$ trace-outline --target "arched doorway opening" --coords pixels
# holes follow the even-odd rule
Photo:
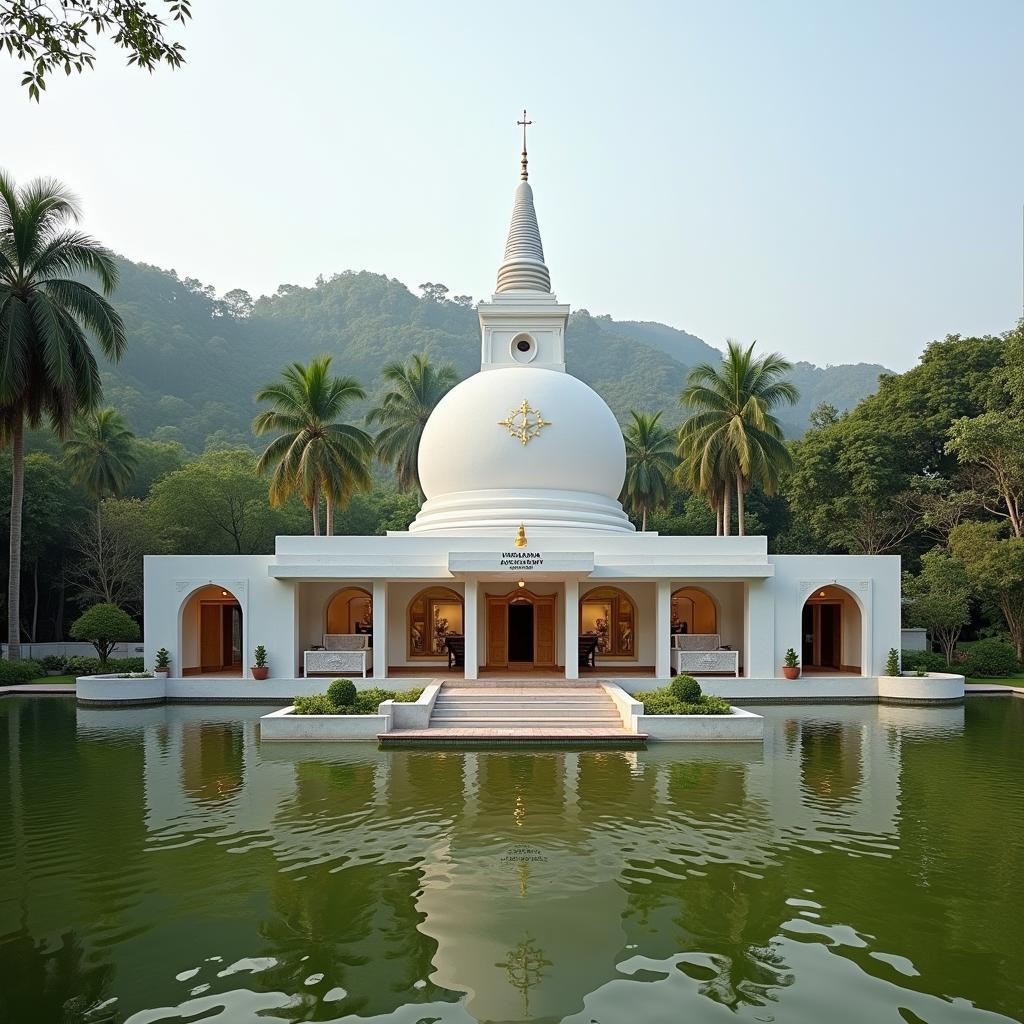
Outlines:
[[[555,631],[555,595],[537,595],[524,587],[519,587],[504,595],[487,595],[487,634],[486,667],[494,669],[506,668],[520,671],[538,668],[554,668],[556,658]]]
[[[863,633],[861,611],[856,598],[843,587],[834,584],[816,588],[804,602],[801,618],[801,660],[804,671],[824,671],[862,673],[862,645]]]
[[[219,585],[211,583],[196,590],[184,601],[181,609],[179,654],[181,675],[209,674],[230,676],[242,674],[244,642],[242,609],[239,601],[231,591]]]
[[[597,638],[596,658],[636,660],[637,615],[634,601],[623,591],[614,587],[600,587],[586,592],[580,600],[579,617],[579,635]]]
[[[407,654],[410,659],[441,659],[447,657],[446,639],[450,636],[459,637],[464,636],[464,600],[462,595],[451,589],[442,587],[430,587],[417,593],[407,607]]]
[[[696,587],[689,586],[678,589],[673,593],[671,601],[671,630],[673,634],[719,634],[718,621],[718,610],[714,599],[705,591]]]
[[[361,587],[346,587],[334,593],[327,603],[325,611],[324,632],[328,634],[350,634],[363,633],[372,634],[372,595]]]

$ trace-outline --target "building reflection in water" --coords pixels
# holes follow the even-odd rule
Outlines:
[[[304,1007],[317,1002],[310,976],[345,992],[345,1014],[384,1015],[407,1003],[462,1004],[472,1020],[556,1019],[582,1011],[586,994],[621,978],[655,981],[668,973],[650,965],[672,963],[709,999],[731,1008],[769,1005],[792,981],[793,970],[777,940],[794,916],[793,895],[828,888],[821,852],[841,842],[850,857],[875,855],[898,842],[902,742],[920,726],[933,736],[963,729],[963,709],[825,708],[767,709],[766,745],[658,746],[645,751],[381,751],[362,745],[259,745],[257,715],[240,722],[235,710],[170,707],[127,713],[79,709],[78,736],[95,738],[134,713],[144,764],[144,816],[148,845],[170,863],[174,847],[232,837],[219,857],[230,857],[238,896],[216,938],[218,955],[271,958],[273,964],[257,976],[260,989],[300,994]],[[135,963],[160,956],[143,933],[133,942]],[[183,877],[171,870],[164,882],[183,887]]]

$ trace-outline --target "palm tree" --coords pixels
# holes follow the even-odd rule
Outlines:
[[[373,440],[364,430],[338,420],[352,403],[367,396],[358,381],[349,376],[335,377],[330,374],[331,356],[325,355],[313,359],[307,366],[297,362],[285,367],[281,380],[260,390],[256,397],[259,402],[272,402],[274,407],[261,413],[254,419],[253,430],[259,436],[276,431],[281,432],[262,453],[257,463],[260,474],[273,467],[270,485],[270,501],[276,507],[297,492],[312,514],[313,535],[320,536],[320,499],[325,498],[327,507],[326,535],[332,535],[335,507],[344,507],[355,490],[368,489],[372,483],[368,465],[373,453]]]
[[[407,365],[392,361],[383,367],[382,376],[391,386],[379,404],[368,413],[367,423],[382,426],[375,439],[377,456],[382,463],[394,466],[398,486],[405,491],[415,489],[422,496],[418,470],[418,451],[424,427],[435,406],[459,380],[455,367],[447,364],[434,368],[426,354],[414,354]]]
[[[97,534],[102,539],[102,526],[100,506],[104,497],[121,495],[133,479],[137,462],[134,443],[135,437],[124,418],[113,408],[106,408],[79,417],[70,438],[64,443],[64,458],[69,467],[72,481],[82,487],[97,503]]]
[[[641,531],[646,532],[648,513],[667,504],[669,496],[668,489],[669,481],[677,465],[673,432],[659,425],[661,411],[651,414],[634,410],[630,413],[632,420],[623,433],[626,450],[626,472],[622,496],[632,514],[641,516]]]
[[[0,440],[12,448],[12,474],[8,600],[8,658],[20,657],[20,587],[25,424],[35,427],[46,417],[59,436],[66,436],[76,414],[95,408],[101,396],[99,371],[87,337],[91,334],[106,357],[118,361],[126,348],[126,335],[122,319],[105,297],[116,287],[118,275],[114,254],[74,227],[80,216],[78,202],[61,183],[40,178],[18,188],[9,174],[0,171]],[[97,275],[102,294],[76,278],[85,273]]]
[[[752,484],[758,485],[767,493],[772,493],[783,470],[791,466],[791,456],[784,443],[782,429],[772,411],[781,405],[799,401],[799,391],[785,376],[792,365],[777,353],[754,357],[755,342],[745,348],[730,340],[720,367],[704,364],[692,367],[679,401],[691,411],[680,430],[679,451],[687,477],[700,493],[720,496],[724,535],[730,531],[730,489],[736,486],[738,535],[745,535],[745,494]]]

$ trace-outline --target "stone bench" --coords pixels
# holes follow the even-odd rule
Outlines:
[[[672,634],[672,657],[673,666],[677,674],[730,673],[735,676],[739,677],[739,651],[722,648],[720,634]]]
[[[372,669],[372,650],[369,646],[370,635],[366,634],[323,634],[323,649],[304,651],[303,670],[306,677],[313,675],[354,675],[358,673],[365,678],[368,668]]]

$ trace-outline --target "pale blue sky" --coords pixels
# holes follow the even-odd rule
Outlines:
[[[190,53],[186,69],[146,76],[103,45],[98,71],[70,80],[55,78],[40,106],[25,100],[12,62],[0,60],[1,164],[21,178],[47,173],[68,181],[84,200],[89,231],[131,258],[175,269],[226,289],[240,285],[256,294],[348,268],[381,271],[414,286],[429,279],[480,298],[492,290],[518,170],[517,112],[526,104],[531,115],[531,177],[554,289],[562,301],[620,318],[661,320],[719,344],[732,336],[816,362],[878,361],[900,370],[913,363],[928,340],[950,333],[1002,332],[1021,316],[1024,179],[1024,2],[929,3],[379,3],[200,0],[183,39]]]

